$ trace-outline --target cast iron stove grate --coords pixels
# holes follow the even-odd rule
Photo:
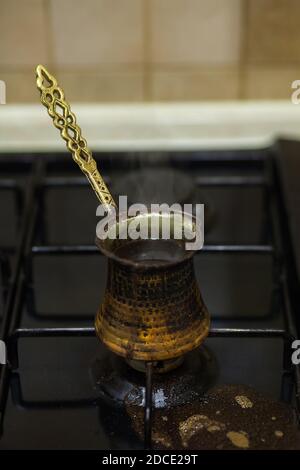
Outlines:
[[[98,409],[97,392],[83,376],[94,354],[101,357],[101,347],[95,336],[93,320],[104,286],[106,263],[94,245],[96,202],[85,179],[80,176],[68,154],[18,155],[1,156],[0,190],[11,191],[15,198],[14,214],[18,237],[13,247],[10,234],[2,243],[0,253],[2,301],[3,305],[1,338],[7,346],[7,363],[1,366],[0,401],[2,435],[0,442],[1,448],[78,448],[139,447],[134,439],[124,442],[120,436],[109,436],[106,426],[96,426],[98,431],[92,435],[86,431],[94,427]],[[227,349],[230,358],[235,358],[235,343],[243,349],[242,357],[247,360],[247,368],[241,364],[235,368],[236,376],[231,376],[233,367],[229,360],[221,363],[221,382],[228,380],[249,383],[283,401],[295,403],[299,414],[299,368],[291,363],[291,344],[297,336],[296,316],[298,267],[293,241],[294,233],[287,216],[293,195],[289,191],[289,162],[298,147],[283,142],[279,148],[253,151],[180,152],[141,154],[134,153],[102,154],[96,155],[107,181],[114,181],[125,172],[137,170],[145,163],[152,167],[181,171],[192,178],[195,189],[193,202],[203,202],[199,199],[203,193],[214,211],[214,221],[206,236],[205,246],[197,256],[196,269],[203,295],[212,316],[213,322],[208,341],[221,359]],[[151,406],[152,372],[149,364],[146,375],[145,426],[145,448],[151,447]],[[266,355],[267,371],[257,362],[257,346]],[[76,424],[84,430],[80,433],[75,431]]]

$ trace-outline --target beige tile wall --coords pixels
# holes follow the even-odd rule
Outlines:
[[[0,0],[0,79],[6,82],[7,102],[37,102],[38,96],[35,86],[34,67],[39,63],[43,63],[56,74],[71,101],[120,102],[190,100],[243,99],[288,99],[291,93],[290,82],[300,78],[300,0]]]

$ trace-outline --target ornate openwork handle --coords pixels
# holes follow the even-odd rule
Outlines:
[[[96,161],[93,159],[91,151],[88,149],[86,140],[82,137],[80,128],[76,122],[76,118],[65,98],[63,90],[59,87],[56,79],[42,65],[38,65],[36,69],[37,78],[36,82],[41,94],[41,102],[47,108],[48,112],[52,119],[55,127],[59,129],[62,137],[66,142],[67,147],[72,154],[74,160],[79,166],[88,179],[96,194],[101,203],[106,206],[110,205],[116,207],[115,202],[97,168]]]

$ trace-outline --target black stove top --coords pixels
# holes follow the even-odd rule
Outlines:
[[[106,260],[94,246],[97,200],[69,155],[59,154],[17,155],[1,155],[0,162],[0,212],[1,218],[0,243],[0,309],[1,337],[7,347],[7,363],[1,366],[0,399],[1,428],[0,449],[128,449],[143,448],[143,444],[128,427],[121,410],[109,409],[101,400],[92,375],[93,363],[106,357],[107,351],[95,336],[93,324],[94,317],[104,291],[106,276]],[[217,384],[246,384],[276,399],[299,405],[296,396],[300,382],[299,368],[291,365],[291,341],[297,337],[295,307],[298,300],[296,236],[297,226],[296,200],[300,193],[293,182],[300,165],[294,165],[300,149],[297,143],[282,142],[274,148],[254,151],[178,152],[95,154],[102,172],[116,195],[124,189],[123,175],[143,173],[146,165],[153,176],[153,195],[156,200],[165,197],[163,180],[174,181],[174,199],[180,197],[180,175],[183,182],[183,200],[188,194],[189,202],[206,203],[205,247],[195,257],[196,272],[202,294],[212,318],[212,330],[206,342],[218,362]],[[143,193],[143,188],[136,187],[129,198]],[[147,197],[152,194],[147,187]]]

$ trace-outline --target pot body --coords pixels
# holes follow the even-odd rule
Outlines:
[[[146,361],[162,361],[172,359],[182,355],[197,347],[205,338],[208,334],[210,321],[208,312],[201,295],[194,273],[193,257],[190,256],[177,263],[165,263],[143,266],[130,265],[117,259],[108,258],[108,275],[105,295],[96,317],[95,324],[96,331],[98,336],[110,350],[128,359]]]

